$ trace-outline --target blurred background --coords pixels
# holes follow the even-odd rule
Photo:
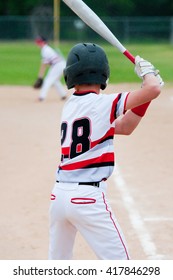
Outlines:
[[[91,41],[93,37],[96,41],[100,37],[88,27],[65,5],[63,1],[57,0],[7,0],[0,2],[0,40],[29,40],[35,38],[39,33],[51,40],[58,41],[70,40],[77,41]],[[92,8],[118,38],[123,42],[150,41],[169,42],[173,45],[173,0],[154,0],[150,1],[136,0],[109,0],[105,1],[99,0],[85,0],[85,3]]]

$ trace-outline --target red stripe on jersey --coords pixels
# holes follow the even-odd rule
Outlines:
[[[109,163],[111,163],[109,162],[114,163],[114,153],[105,153],[107,154],[103,154],[99,157],[87,160],[82,161],[69,164],[68,165],[60,166],[60,169],[65,170],[74,170],[83,168],[87,168],[88,166],[100,163],[107,163],[105,162]]]
[[[113,121],[117,118],[116,117],[117,104],[121,97],[121,93],[119,94],[118,95],[114,101],[113,100],[112,108],[110,116],[110,122],[112,125]]]
[[[111,127],[103,137],[97,140],[92,142],[91,144],[91,148],[95,147],[97,144],[104,142],[104,140],[105,140],[110,137],[113,138],[114,134],[115,128]]]

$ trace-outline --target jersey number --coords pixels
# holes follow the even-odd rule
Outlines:
[[[90,133],[90,123],[88,119],[87,118],[83,118],[79,120],[77,120],[73,123],[72,130],[72,141],[70,147],[70,153],[69,157],[72,158],[73,158],[89,150],[90,146],[90,137],[89,139]],[[61,141],[61,145],[63,144],[66,137],[67,131],[67,123],[62,123],[61,128],[61,134],[62,136]]]

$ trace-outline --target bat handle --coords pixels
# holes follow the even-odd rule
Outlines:
[[[126,49],[123,53],[131,62],[135,64],[135,57],[127,50]]]

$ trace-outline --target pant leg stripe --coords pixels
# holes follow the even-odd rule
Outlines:
[[[106,207],[106,211],[109,212],[110,218],[117,232],[122,244],[124,248],[125,252],[126,255],[128,260],[130,259],[128,254],[127,249],[124,243],[120,233],[112,216],[112,214],[110,210],[109,211],[108,206],[106,202],[104,193],[102,191],[103,200]]]

